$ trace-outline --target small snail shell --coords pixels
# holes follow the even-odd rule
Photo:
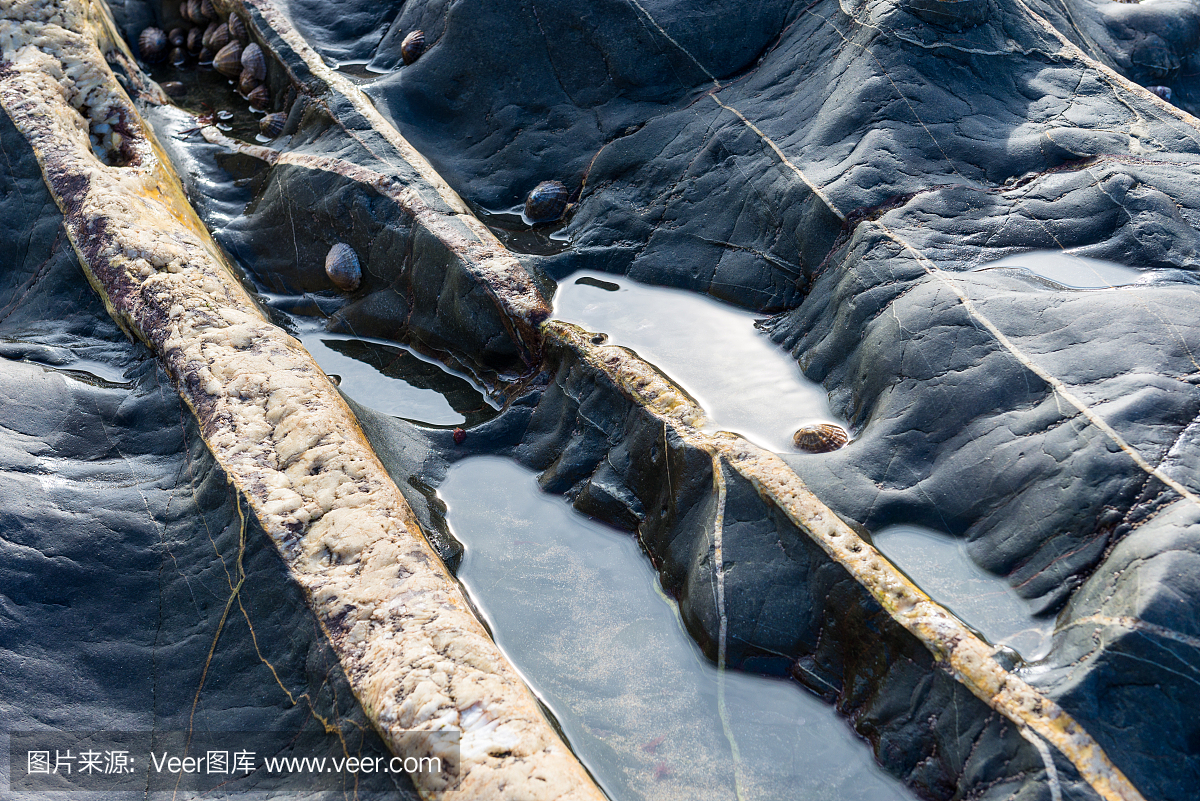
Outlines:
[[[260,132],[265,136],[273,139],[279,136],[282,132],[288,116],[282,112],[274,112],[266,115],[259,121]]]
[[[1166,86],[1157,85],[1145,87],[1149,91],[1167,102],[1171,102],[1173,94],[1171,88]]]
[[[251,91],[247,93],[247,98],[253,107],[259,109],[265,109],[269,107],[270,103],[270,94],[266,84],[260,84]]]
[[[169,60],[172,65],[176,67],[181,67],[187,63],[187,52],[182,48],[177,47],[172,49],[169,56]]]
[[[245,44],[249,42],[249,36],[244,24],[240,17],[235,14],[231,14],[227,23],[230,34],[233,39]]]
[[[231,41],[219,50],[213,58],[213,66],[215,70],[230,78],[237,78],[242,71],[241,60],[242,48],[239,42]]]
[[[532,223],[537,224],[553,222],[561,219],[567,208],[569,194],[565,186],[560,181],[544,181],[536,186],[528,195],[524,209],[525,215]]]
[[[361,280],[361,270],[358,258],[353,249],[345,243],[337,243],[330,249],[325,262],[325,271],[332,282],[340,289],[350,293],[359,287]]]
[[[175,27],[168,34],[168,40],[173,47],[186,47],[187,39],[187,32],[181,27]]]
[[[266,79],[266,64],[263,52],[260,46],[256,43],[251,43],[244,48],[241,55],[241,63],[243,70],[250,73],[254,79],[260,82]]]
[[[139,51],[143,60],[152,63],[160,62],[167,56],[169,43],[166,35],[160,28],[148,27],[141,32],[138,41]]]
[[[402,59],[405,65],[409,65],[413,63],[425,52],[426,46],[424,33],[420,30],[415,30],[406,35],[402,41],[400,50]]]
[[[243,69],[240,75],[237,89],[240,94],[247,95],[261,85],[260,81],[254,77],[250,71]]]
[[[802,450],[814,453],[824,453],[840,449],[848,443],[849,439],[848,434],[841,426],[825,423],[800,427],[795,433],[793,438],[795,446]]]

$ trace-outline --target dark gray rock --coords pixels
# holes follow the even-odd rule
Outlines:
[[[147,350],[126,340],[86,282],[32,152],[5,115],[0,115],[0,144],[7,156],[0,186],[0,323],[0,534],[0,730],[246,731],[275,733],[257,741],[281,749],[297,732],[310,732],[328,753],[339,754],[344,742],[320,722],[336,725],[350,748],[369,754],[388,754],[355,700],[332,649],[265,533],[239,512],[235,494],[204,444],[191,417]],[[309,777],[278,786],[259,776],[229,786],[214,797],[229,797],[260,789],[308,799],[343,798],[343,791],[315,786]],[[368,798],[417,798],[407,781],[369,779],[357,789]],[[112,792],[80,792],[76,798],[111,798]],[[33,799],[38,794],[13,792],[5,797]],[[146,753],[136,765],[149,767]]]

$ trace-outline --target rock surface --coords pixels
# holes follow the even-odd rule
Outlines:
[[[1059,615],[1051,654],[1015,672],[1069,711],[1146,799],[1189,800],[1200,781],[1200,722],[1192,712],[1200,649],[1198,432],[1200,335],[1193,311],[1200,260],[1200,95],[1200,2],[1185,0],[1124,4],[1099,0],[927,3],[860,0],[712,4],[677,0],[540,0],[517,7],[483,0],[327,3],[246,1],[267,47],[288,69],[296,97],[279,156],[255,156],[268,165],[245,216],[205,215],[217,238],[265,288],[330,313],[332,328],[405,341],[517,399],[502,416],[472,431],[457,452],[448,430],[425,436],[363,410],[363,426],[398,480],[436,483],[445,460],[464,452],[503,451],[541,469],[544,488],[571,496],[579,509],[639,532],[693,633],[711,656],[748,669],[791,675],[832,700],[875,745],[880,762],[925,798],[1097,798],[1097,793],[1057,751],[1048,760],[1027,737],[971,694],[750,482],[731,476],[718,494],[710,455],[671,436],[597,367],[516,327],[491,279],[463,267],[379,175],[410,175],[363,109],[344,99],[270,22],[277,11],[329,62],[361,61],[386,74],[363,85],[375,106],[476,212],[505,212],[545,179],[561,180],[579,201],[557,232],[570,246],[520,255],[541,295],[577,268],[599,269],[707,294],[770,315],[763,328],[824,386],[855,439],[833,454],[784,454],[785,462],[828,507],[866,533],[899,523],[920,524],[963,539],[977,564],[1006,579],[1043,615]],[[1110,290],[1077,290],[1016,270],[975,270],[1003,256],[1046,248],[1108,259],[1141,271],[1137,285]],[[363,285],[351,299],[329,301],[321,259],[336,240],[364,255]],[[420,28],[429,48],[413,65],[402,64],[400,43]],[[724,519],[729,573],[714,567],[713,519]],[[128,28],[157,10],[125,2],[117,20]],[[1175,106],[1140,87],[1169,86]],[[715,603],[718,575],[730,604]]]

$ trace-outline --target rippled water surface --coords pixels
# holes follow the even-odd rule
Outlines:
[[[656,573],[634,539],[575,512],[563,498],[542,493],[532,472],[499,457],[471,457],[455,464],[437,492],[448,505],[448,523],[467,551],[458,575],[488,621],[497,641],[554,713],[569,741],[614,801],[654,800],[799,799],[810,801],[890,801],[912,797],[875,765],[870,749],[831,708],[791,681],[727,672],[722,678],[685,632],[676,604],[662,593]]]
[[[754,326],[760,315],[733,307],[689,291],[643,285],[626,278],[599,273],[581,272],[561,281],[554,302],[556,317],[608,335],[610,344],[628,346],[671,378],[700,403],[711,421],[710,429],[732,430],[769,449],[787,452],[796,451],[790,436],[800,425],[815,422],[840,422],[830,413],[826,390],[804,376],[795,360]]]

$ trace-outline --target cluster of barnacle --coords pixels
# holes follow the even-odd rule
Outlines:
[[[140,33],[138,44],[141,58],[150,63],[168,62],[180,69],[194,63],[209,68],[236,82],[237,91],[255,108],[265,110],[269,108],[271,99],[270,91],[265,82],[267,77],[266,57],[261,47],[250,40],[249,32],[243,20],[235,13],[224,17],[213,7],[212,0],[182,0],[178,7],[183,23],[166,32],[156,27],[148,27]],[[264,135],[274,138],[282,131],[287,115],[277,112],[267,114],[260,122],[260,129]],[[183,87],[163,86],[169,92]]]
[[[90,121],[89,130],[89,140],[92,152],[101,162],[111,166],[117,163],[124,137],[117,129],[122,118],[119,110],[114,109],[111,114],[99,122]]]

